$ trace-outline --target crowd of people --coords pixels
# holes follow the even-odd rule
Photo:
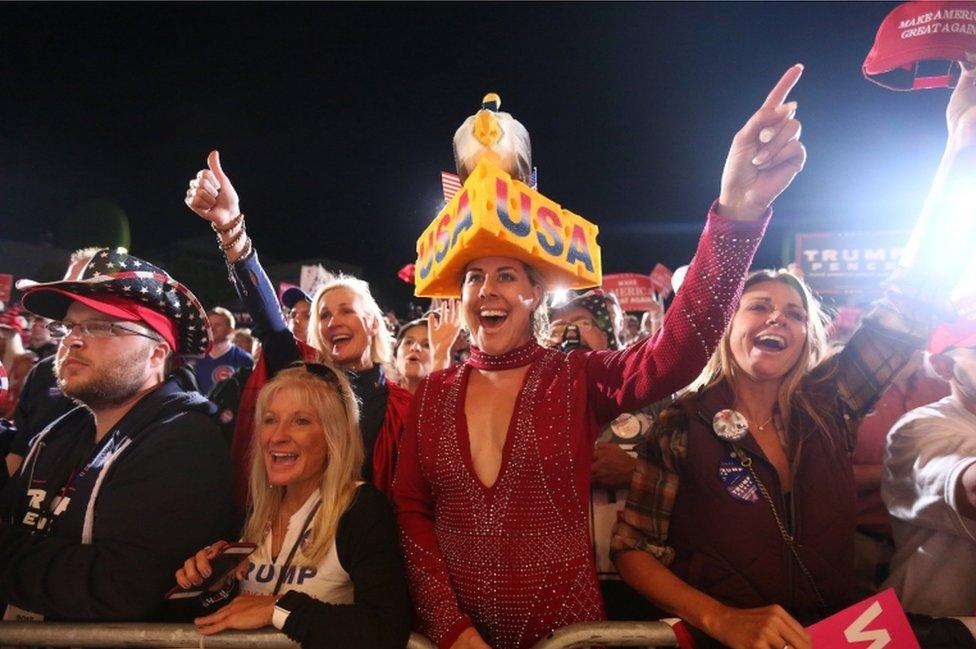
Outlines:
[[[449,649],[526,649],[559,627],[579,622],[681,618],[675,629],[683,647],[811,648],[806,626],[886,587],[895,587],[923,646],[976,646],[965,626],[948,618],[976,613],[976,300],[956,302],[956,320],[942,325],[952,278],[933,276],[924,260],[897,273],[849,339],[830,345],[825,308],[796,272],[749,269],[778,197],[803,168],[806,157],[790,92],[803,70],[790,67],[733,139],[721,183],[684,281],[666,310],[627,315],[614,295],[595,287],[553,304],[544,276],[527,260],[476,254],[456,279],[458,299],[437,301],[421,319],[391,323],[362,279],[339,275],[308,292],[295,288],[276,294],[249,235],[239,197],[215,150],[189,184],[185,204],[212,229],[252,328],[242,331],[227,307],[205,308],[186,286],[149,261],[110,247],[78,250],[59,282],[20,282],[20,304],[0,313],[0,357],[9,382],[1,407],[5,483],[0,504],[0,603],[6,620],[194,620],[202,634],[274,626],[305,647],[404,647],[412,630]],[[976,74],[964,72],[950,102],[947,150],[924,209],[930,213],[954,204],[948,196],[976,173]],[[231,550],[244,553],[225,577],[216,565]]]

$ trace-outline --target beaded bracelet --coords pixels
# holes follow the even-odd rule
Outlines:
[[[233,262],[235,264],[247,260],[254,252],[252,241],[249,237],[247,237],[242,254]],[[225,253],[225,260],[226,258],[226,251]],[[230,263],[228,259],[228,263]]]
[[[243,213],[239,213],[226,227],[222,228],[218,228],[215,223],[211,223],[211,227],[216,234],[225,234],[231,231],[235,228],[243,221],[244,217]]]
[[[246,228],[242,223],[240,228],[236,235],[233,236],[230,240],[225,243],[220,243],[219,246],[220,250],[225,252],[232,248],[246,233]],[[219,236],[217,241],[219,242]]]

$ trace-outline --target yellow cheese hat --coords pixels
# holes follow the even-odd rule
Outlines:
[[[528,134],[516,120],[506,113],[499,113],[500,97],[490,92],[477,114],[468,118],[454,136],[455,154],[463,185],[418,239],[414,294],[421,297],[459,297],[464,267],[474,259],[491,256],[503,256],[520,260],[536,269],[551,288],[583,289],[599,286],[602,281],[600,248],[597,243],[598,227],[526,185],[532,163]],[[506,142],[516,142],[518,147],[500,146]]]

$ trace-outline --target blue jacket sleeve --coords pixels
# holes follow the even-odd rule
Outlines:
[[[230,265],[231,277],[240,297],[252,318],[254,323],[253,332],[261,342],[269,377],[296,361],[301,360],[301,356],[291,332],[286,324],[273,287],[255,252]]]

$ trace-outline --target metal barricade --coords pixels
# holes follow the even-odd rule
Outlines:
[[[670,626],[663,622],[597,622],[593,623],[579,623],[557,629],[534,645],[533,649],[580,649],[586,647],[607,645],[633,647],[675,647],[679,646],[676,636]]]
[[[0,647],[73,647],[85,649],[133,648],[184,649],[296,649],[299,645],[277,630],[270,628],[248,631],[230,630],[211,636],[200,635],[193,624],[135,623],[73,623],[51,622],[0,622]],[[406,649],[437,649],[429,639],[417,634],[412,634]]]

